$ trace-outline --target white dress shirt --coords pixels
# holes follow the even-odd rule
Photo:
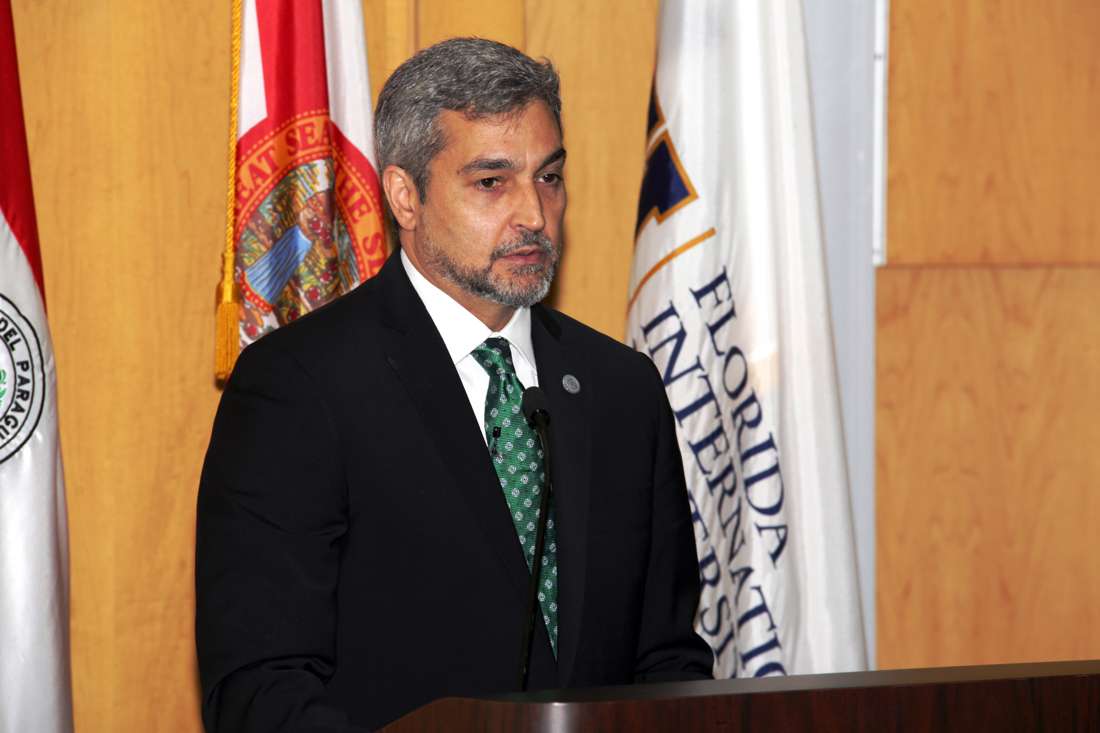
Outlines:
[[[516,375],[524,388],[539,385],[531,335],[531,314],[529,308],[519,308],[500,332],[494,332],[456,301],[425,278],[415,267],[402,248],[400,255],[405,271],[442,337],[465,390],[478,425],[482,426],[481,435],[488,445],[484,428],[486,395],[489,387],[489,375],[470,353],[488,337],[503,337],[510,343]]]

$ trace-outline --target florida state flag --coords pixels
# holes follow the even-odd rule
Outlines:
[[[386,256],[381,198],[373,151],[371,98],[361,3],[341,0],[237,0],[234,15],[234,82],[227,242],[219,300],[217,376],[227,377],[239,350],[266,333],[320,306],[357,286],[378,271]]]
[[[55,364],[45,310],[41,264],[22,106],[10,0],[0,0],[0,305],[0,733],[31,731],[69,733],[73,730],[69,657],[68,558],[65,495],[58,430]]]

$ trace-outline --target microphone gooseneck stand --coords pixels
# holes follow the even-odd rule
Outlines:
[[[541,564],[544,546],[552,485],[552,467],[547,428],[549,420],[549,402],[544,392],[539,387],[528,387],[522,395],[523,410],[527,420],[535,429],[539,436],[543,451],[546,478],[541,497],[534,556],[532,563],[525,617],[519,669],[516,687],[517,693],[526,691],[528,678],[530,655],[536,619],[535,614],[538,603],[537,599]]]

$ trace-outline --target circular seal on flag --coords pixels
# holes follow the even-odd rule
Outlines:
[[[43,410],[45,391],[44,365],[40,340],[31,324],[11,301],[0,294],[0,464],[19,451],[35,431]]]

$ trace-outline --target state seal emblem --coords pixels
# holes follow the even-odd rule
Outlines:
[[[36,429],[43,410],[45,391],[45,380],[42,350],[37,334],[31,324],[11,301],[0,294],[0,464],[19,452]]]
[[[235,229],[236,252],[234,277],[241,294],[240,315],[240,338],[242,347],[270,331],[309,312],[347,292],[378,271],[386,256],[380,187],[371,165],[330,119],[325,109],[294,117],[241,150],[236,190]],[[241,139],[242,146],[251,140],[247,136]]]

